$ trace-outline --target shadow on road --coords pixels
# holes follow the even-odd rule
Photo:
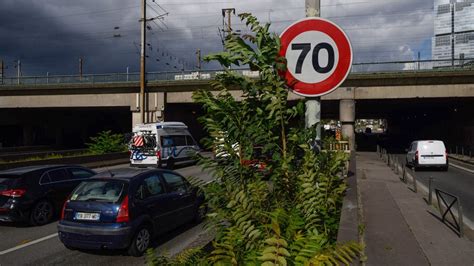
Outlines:
[[[179,227],[167,233],[159,235],[151,242],[150,248],[156,249],[165,243],[198,225],[198,224],[194,223],[190,223]],[[125,250],[107,250],[105,249],[99,250],[77,249],[78,251],[89,254],[93,255],[108,256],[129,256]],[[144,259],[147,256],[143,256]]]

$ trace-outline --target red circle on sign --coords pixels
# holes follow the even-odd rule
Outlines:
[[[287,81],[287,85],[298,95],[309,97],[317,97],[331,92],[341,85],[349,73],[352,63],[352,49],[348,38],[339,26],[327,20],[320,18],[305,18],[294,23],[284,30],[280,36],[281,44],[280,56],[285,57],[288,48],[291,41],[303,32],[312,31],[318,31],[324,33],[335,41],[339,55],[339,59],[335,71],[328,77],[320,82],[314,83],[306,83],[297,79],[288,70],[282,73]]]

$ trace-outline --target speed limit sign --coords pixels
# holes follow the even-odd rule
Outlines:
[[[340,27],[325,19],[312,17],[310,18],[305,18],[294,23],[284,30],[280,36],[281,40],[281,45],[280,56],[286,57],[287,63],[287,70],[283,74],[289,87],[298,95],[309,97],[315,97],[330,93],[343,83],[349,73],[352,63],[352,50],[350,42],[347,36]]]

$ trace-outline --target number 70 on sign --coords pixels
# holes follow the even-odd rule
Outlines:
[[[352,62],[352,50],[349,40],[344,32],[335,24],[327,20],[319,18],[305,18],[289,26],[280,36],[282,45],[280,55],[286,58],[287,62],[287,70],[283,74],[287,81],[288,86],[297,94],[309,97],[321,96],[330,92],[337,88],[345,79],[349,73]]]

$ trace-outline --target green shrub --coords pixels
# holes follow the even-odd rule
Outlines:
[[[127,150],[127,146],[123,143],[124,137],[122,134],[114,134],[110,131],[104,131],[100,132],[97,136],[90,138],[91,142],[86,144],[90,152],[94,154],[101,154],[117,152],[122,152]]]
[[[255,34],[246,36],[229,35],[225,43],[226,52],[208,56],[205,60],[217,60],[224,68],[224,73],[217,76],[210,91],[198,91],[193,94],[194,101],[204,107],[205,115],[199,119],[211,137],[206,142],[211,149],[216,137],[226,132],[221,144],[227,155],[223,158],[200,158],[200,164],[211,171],[217,181],[202,187],[206,194],[207,203],[211,210],[205,224],[216,232],[213,249],[209,254],[192,252],[193,262],[197,265],[330,265],[341,263],[347,264],[358,255],[360,247],[357,243],[336,244],[336,239],[342,201],[346,187],[345,180],[339,175],[347,159],[347,154],[330,152],[315,154],[308,141],[314,136],[314,129],[290,128],[289,121],[303,116],[303,103],[291,108],[287,107],[288,90],[278,71],[285,68],[285,60],[279,56],[280,44],[278,36],[268,32],[269,25],[261,26],[255,17],[242,13],[240,17]],[[263,147],[262,153],[271,155],[268,165],[269,178],[243,162],[255,159],[253,150],[255,146]],[[249,65],[251,69],[259,71],[259,78],[251,79],[229,69],[230,65]],[[242,89],[243,97],[238,102],[231,94],[229,90],[236,87]]]

